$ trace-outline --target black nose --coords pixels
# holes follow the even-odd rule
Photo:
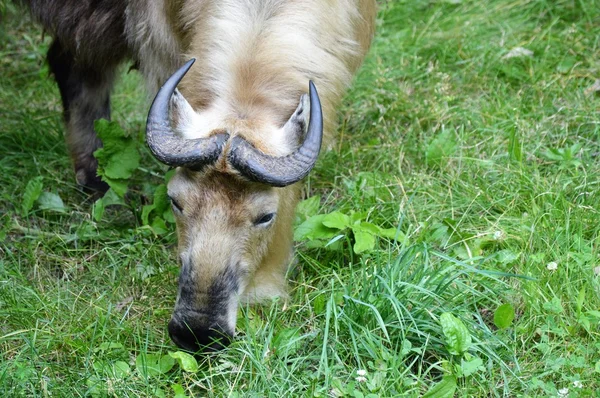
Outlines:
[[[233,333],[227,332],[217,325],[209,327],[198,327],[192,322],[185,322],[173,316],[168,325],[168,332],[173,342],[179,347],[187,351],[194,353],[201,351],[206,352],[212,352],[221,350],[229,345],[233,337]]]

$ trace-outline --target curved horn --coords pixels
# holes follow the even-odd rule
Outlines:
[[[148,146],[157,160],[170,166],[183,166],[197,170],[208,164],[212,164],[217,160],[223,149],[225,143],[229,137],[228,134],[217,134],[207,138],[185,139],[177,135],[172,129],[169,114],[170,109],[169,105],[174,92],[178,95],[172,98],[176,101],[183,101],[186,106],[179,107],[192,109],[183,96],[176,92],[176,87],[194,63],[196,59],[191,59],[172,75],[159,90],[153,102],[148,115],[146,127],[146,138]]]
[[[310,119],[304,143],[295,151],[287,156],[277,157],[264,154],[243,138],[236,135],[231,142],[231,148],[228,154],[229,163],[244,176],[251,180],[278,187],[284,187],[292,184],[306,177],[314,166],[318,157],[321,146],[323,131],[323,119],[321,106],[317,91],[311,80],[309,84],[310,106]]]

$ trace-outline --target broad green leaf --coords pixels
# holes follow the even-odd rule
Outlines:
[[[449,131],[445,130],[430,142],[426,151],[426,166],[440,166],[443,160],[449,157],[455,153],[457,145],[455,139],[454,134]]]
[[[564,160],[563,152],[561,150],[554,148],[548,148],[543,152],[543,156],[550,160],[556,161],[560,161]]]
[[[151,212],[155,209],[155,205],[153,204],[149,204],[151,205],[144,205],[142,209],[142,216],[141,214],[142,225],[149,225],[149,217]]]
[[[448,398],[453,397],[457,387],[456,378],[453,376],[449,375],[443,377],[441,381],[429,389],[423,396],[423,398]]]
[[[507,249],[506,249],[498,251],[494,255],[494,256],[499,263],[504,264],[509,264],[519,259],[519,254]]]
[[[153,215],[161,219],[166,211],[170,209],[170,204],[167,193],[167,188],[165,184],[161,184],[155,189],[153,197],[153,204],[143,206],[142,211],[141,220],[143,225],[153,225],[154,227],[154,222],[156,222],[156,218],[150,216]],[[155,229],[155,233],[160,234],[156,231]],[[164,229],[166,232],[166,225]],[[152,222],[149,220],[153,219]]]
[[[483,362],[481,358],[477,357],[474,357],[468,360],[462,359],[461,360],[461,366],[462,374],[465,378],[473,374],[479,370],[483,370]]]
[[[39,197],[42,193],[43,187],[42,177],[38,176],[30,180],[27,184],[24,191],[21,206],[22,214],[25,218],[32,209],[35,202]]]
[[[157,272],[157,267],[156,267],[154,262],[139,261],[136,263],[135,270],[136,272],[142,280],[146,280]]]
[[[169,352],[169,356],[175,359],[179,364],[182,370],[192,373],[196,373],[199,369],[197,361],[193,356],[187,353],[180,351],[174,352]]]
[[[83,221],[76,229],[75,234],[80,241],[86,241],[97,240],[99,235],[99,231],[97,227],[92,223],[87,221]]]
[[[157,214],[161,214],[170,207],[170,202],[168,198],[167,190],[167,186],[164,184],[160,184],[156,189],[154,193],[153,203],[155,206]]]
[[[99,345],[99,347],[94,350],[96,352],[101,351],[99,352],[104,352],[110,350],[118,349],[122,349],[123,347],[124,346],[120,343],[116,342],[104,342]]]
[[[305,243],[306,247],[311,249],[318,248],[322,248],[326,247],[327,242],[326,242],[322,240],[306,240]],[[334,247],[336,247],[335,244],[334,242]],[[331,246],[328,247],[331,248]]]
[[[551,301],[548,301],[543,304],[543,308],[550,313],[559,314],[563,312],[562,302],[561,302],[560,298],[556,297],[553,297]]]
[[[494,324],[500,329],[508,328],[512,323],[515,316],[515,312],[513,307],[510,303],[501,304],[497,309],[494,314]]]
[[[368,212],[352,212],[350,216],[350,223],[352,224],[356,224],[363,220],[368,216]]]
[[[470,348],[472,341],[471,335],[462,321],[450,313],[446,312],[440,316],[440,322],[445,337],[448,350],[452,355],[460,355],[467,351]]]
[[[319,315],[325,311],[327,300],[327,298],[325,294],[319,294],[312,302],[313,306],[313,310],[315,314]]]
[[[124,206],[128,206],[125,202],[122,197],[125,191],[123,191],[121,197],[116,193],[114,189],[109,189],[102,198],[98,199],[94,204],[92,212],[95,221],[99,222],[102,218],[106,208],[109,206],[117,205]],[[126,191],[126,185],[125,188]]]
[[[131,370],[129,364],[123,361],[116,361],[113,365],[113,374],[118,378],[124,378],[130,374]]]
[[[358,222],[354,224],[353,223],[352,228],[355,238],[354,253],[360,253],[366,251],[372,250],[375,246],[375,237],[380,235],[382,229],[374,224],[367,222]]]
[[[171,356],[167,355],[162,355],[159,361],[159,369],[161,373],[165,373],[172,369],[175,364],[175,362]]]
[[[142,376],[147,377],[153,377],[167,372],[173,368],[175,361],[172,357],[168,355],[150,354],[139,354],[136,359],[136,367],[138,371]]]
[[[594,369],[594,370],[596,373],[600,373],[600,360],[597,362],[596,363]]]
[[[104,205],[106,206],[119,205],[123,206],[127,206],[123,198],[116,193],[111,189],[109,189],[105,194],[103,197]]]
[[[46,192],[42,192],[37,199],[37,203],[40,209],[53,211],[61,213],[65,213],[67,209],[59,195],[54,193]]]
[[[302,347],[302,341],[299,329],[297,328],[287,328],[279,331],[273,338],[271,343],[273,351],[276,355],[285,356],[294,355],[298,349]]]
[[[137,147],[137,143],[133,139],[126,137],[124,132],[117,123],[102,119],[95,122],[94,127],[98,136],[103,142],[103,147],[94,152],[94,155],[98,161],[99,166],[98,171],[98,175],[112,179],[122,180],[130,178],[139,165],[140,157]]]
[[[356,254],[361,253],[366,251],[373,250],[375,243],[375,236],[369,232],[364,231],[360,230],[354,232],[355,243],[353,249]]]
[[[103,373],[107,370],[108,366],[106,362],[101,360],[97,360],[92,363],[92,365],[93,369],[97,372],[99,373]]]
[[[302,201],[297,205],[296,212],[296,223],[300,223],[305,221],[309,218],[317,214],[319,210],[321,198],[318,194]]]
[[[373,235],[379,235],[381,228],[369,222],[361,222],[353,225],[352,226],[353,231],[358,231],[367,232]]]
[[[405,237],[404,233],[396,228],[386,228],[388,229],[379,228],[378,236],[398,241],[402,241],[406,238]]]
[[[322,222],[326,215],[317,215],[311,217],[305,221],[295,229],[294,234],[294,240],[299,241],[304,240],[323,239],[327,239],[331,238],[337,234],[339,230],[331,228],[324,226]]]
[[[412,349],[412,344],[409,339],[404,339],[406,340],[403,340],[401,348],[401,357],[403,357],[410,353],[410,352]]]
[[[175,168],[168,170],[165,174],[164,179],[164,183],[167,184],[170,182],[171,178],[175,175],[176,171],[176,169]]]
[[[169,230],[165,222],[162,218],[158,217],[155,217],[152,222],[151,227],[153,231],[156,235],[162,235],[168,232]]]
[[[114,179],[103,176],[102,180],[108,184],[113,192],[118,196],[122,198],[123,198],[126,192],[127,192],[128,184],[128,180],[124,179]]]
[[[187,396],[183,387],[179,384],[172,384],[171,387],[173,390],[174,394],[174,398],[187,398]]]
[[[350,226],[350,217],[340,212],[335,211],[329,214],[326,214],[322,222],[325,226],[329,228],[333,228],[341,230],[345,229]]]
[[[137,143],[132,142],[123,147],[119,153],[114,155],[109,158],[109,162],[105,166],[102,174],[112,179],[126,179],[131,177],[132,173],[136,170],[139,165],[139,154],[137,148]]]
[[[591,327],[591,323],[589,319],[585,316],[584,315],[580,315],[577,319],[578,322],[583,326],[585,330],[589,332]]]
[[[106,390],[107,392],[106,384],[98,375],[93,375],[86,379],[86,384],[88,387],[87,394],[94,396],[106,396]]]
[[[176,222],[174,216],[171,206],[163,212],[162,217],[166,222],[173,224]]]
[[[93,206],[92,213],[93,217],[96,222],[100,222],[104,214],[105,208],[104,202],[103,198],[99,198],[99,199],[95,201]]]

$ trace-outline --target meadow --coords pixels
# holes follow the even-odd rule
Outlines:
[[[152,158],[143,141],[148,103],[141,76],[125,67],[113,97],[112,128],[140,157],[124,182],[127,192],[122,198],[114,192],[98,202],[77,187],[65,146],[59,93],[44,61],[51,39],[11,4],[0,1],[0,213],[0,396],[186,397],[449,397],[453,396],[560,397],[600,397],[600,3],[596,0],[392,0],[380,3],[376,36],[370,53],[340,109],[340,129],[335,147],[324,153],[306,182],[305,197],[296,214],[296,259],[289,273],[290,300],[240,309],[235,342],[221,353],[194,358],[177,350],[169,338],[166,327],[176,298],[178,269],[174,225],[163,198],[166,168]]]

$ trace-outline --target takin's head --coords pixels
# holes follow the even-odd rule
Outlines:
[[[193,59],[180,68],[160,89],[151,107],[147,123],[147,142],[154,156],[163,163],[178,168],[168,185],[168,192],[176,219],[181,267],[178,293],[173,315],[168,326],[170,337],[181,348],[194,352],[201,350],[217,350],[227,345],[234,334],[239,304],[284,294],[284,275],[292,249],[292,223],[298,195],[298,182],[306,176],[315,164],[321,145],[323,126],[320,102],[314,85],[310,83],[310,122],[306,123],[308,102],[306,96],[301,99],[300,104],[289,120],[281,129],[293,141],[305,140],[292,153],[279,157],[266,154],[240,136],[224,130],[213,132],[206,138],[186,139],[175,133],[172,124],[190,117],[193,110],[182,95],[176,90],[176,86],[192,65]]]

